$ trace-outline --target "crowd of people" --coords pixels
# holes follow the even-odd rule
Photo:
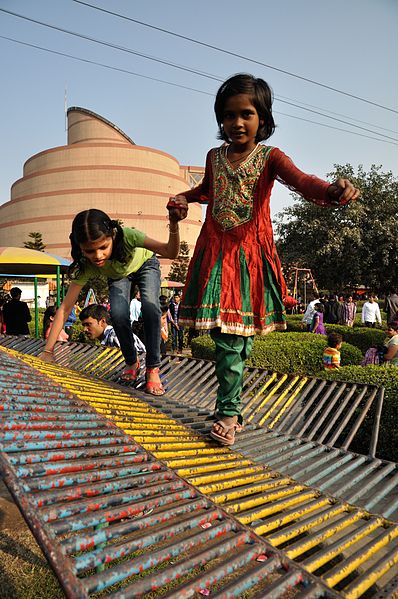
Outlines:
[[[314,293],[314,297],[305,308],[303,315],[302,322],[307,331],[316,334],[327,335],[325,323],[353,327],[355,322],[357,307],[352,294],[340,295],[332,294],[327,297],[322,293]],[[398,366],[398,295],[395,290],[391,290],[385,297],[383,303],[383,311],[386,315],[387,325],[386,333],[387,337],[385,343],[381,346],[370,347],[365,355],[362,365],[387,363]],[[361,324],[366,327],[373,328],[382,326],[382,319],[380,307],[375,294],[370,294],[362,304],[361,319]],[[333,332],[327,336],[328,345],[323,355],[324,369],[340,368],[340,349],[344,338],[339,333]]]
[[[325,334],[324,329],[324,324],[337,324],[352,327],[355,322],[357,311],[357,303],[353,298],[353,294],[331,294],[327,296],[323,293],[313,293],[314,297],[305,308],[302,320],[308,331],[320,334]],[[362,306],[361,321],[364,326],[373,328],[382,325],[382,317],[379,303],[375,294],[369,294],[365,299]],[[387,322],[391,322],[398,318],[398,295],[395,290],[389,292],[385,297],[383,301],[383,310],[386,314],[386,318]]]

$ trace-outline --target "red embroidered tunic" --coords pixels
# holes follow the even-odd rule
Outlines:
[[[300,171],[286,155],[277,148],[261,145],[242,163],[235,170],[227,159],[226,145],[210,150],[207,156],[204,179],[198,187],[185,193],[187,200],[208,203],[206,218],[199,236],[189,268],[180,310],[180,323],[199,329],[209,329],[220,326],[222,332],[248,336],[286,329],[283,300],[286,296],[286,287],[274,241],[270,213],[270,194],[276,178],[309,200],[321,206],[336,205],[328,199],[326,191],[330,184]]]

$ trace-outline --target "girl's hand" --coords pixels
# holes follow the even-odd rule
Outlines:
[[[169,211],[169,217],[171,222],[177,222],[186,218],[188,213],[188,204],[185,196],[181,195],[177,195],[170,198],[167,207]]]
[[[44,361],[47,362],[51,363],[55,363],[56,361],[53,353],[51,352],[46,351],[42,351],[39,355],[38,357]]]
[[[354,187],[352,183],[347,179],[340,178],[330,185],[327,191],[329,197],[332,202],[336,204],[347,203],[350,201],[354,201],[358,199],[360,195],[360,190]]]

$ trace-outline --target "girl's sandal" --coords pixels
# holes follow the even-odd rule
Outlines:
[[[146,368],[146,385],[145,390],[146,392],[155,396],[161,396],[165,394],[165,389],[160,381],[152,381],[148,380],[148,374],[159,374],[159,370],[158,366],[153,368]]]
[[[235,433],[241,431],[243,427],[239,423],[235,423],[228,425],[223,420],[219,420],[213,424],[213,428],[210,432],[210,436],[215,440],[219,442],[221,445],[225,445],[230,446],[234,445],[235,439]],[[215,425],[222,427],[224,434],[224,436],[218,433],[213,430]],[[226,435],[231,434],[233,438],[227,438]]]
[[[125,382],[134,382],[137,380],[140,370],[140,364],[138,359],[135,365],[126,365],[126,366],[120,376],[120,379]]]

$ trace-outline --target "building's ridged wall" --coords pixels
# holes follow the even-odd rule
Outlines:
[[[73,108],[68,110],[68,145],[46,150],[28,159],[24,166],[23,177],[14,183],[11,190],[11,200],[0,207],[0,246],[22,246],[31,231],[41,231],[47,251],[68,257],[70,249],[69,238],[71,222],[75,214],[82,210],[95,207],[103,210],[113,218],[121,219],[126,226],[133,226],[155,239],[166,240],[168,236],[166,203],[169,197],[189,188],[189,173],[202,170],[180,166],[177,160],[170,155],[152,148],[137,146],[119,129],[101,117],[85,109]],[[181,239],[187,241],[191,254],[201,226],[202,211],[200,205],[190,205],[189,216],[181,225]],[[162,270],[166,274],[169,261],[163,261]]]

